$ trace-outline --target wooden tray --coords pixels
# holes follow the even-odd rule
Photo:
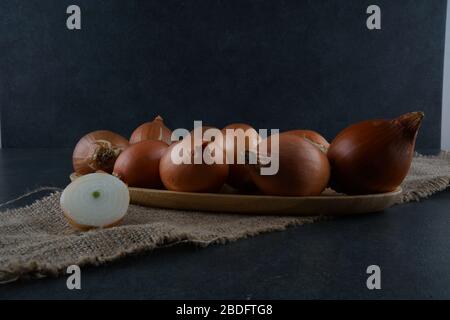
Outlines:
[[[219,212],[226,212],[246,214],[291,215],[307,216],[318,215],[339,215],[377,212],[389,208],[399,200],[402,192],[401,188],[389,193],[367,195],[349,196],[325,192],[322,196],[306,197],[289,197],[258,195],[245,195],[229,193],[201,193],[179,192],[163,190],[135,188],[129,187],[131,203],[145,206],[174,209]],[[78,177],[74,172],[70,177],[72,181]]]

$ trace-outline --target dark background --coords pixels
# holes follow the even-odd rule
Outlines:
[[[83,134],[96,129],[109,129],[128,136],[137,125],[161,114],[171,128],[192,127],[194,119],[220,127],[232,122],[248,122],[259,128],[314,128],[330,139],[341,129],[352,122],[368,118],[389,118],[408,111],[424,110],[427,117],[418,141],[419,148],[436,149],[440,146],[441,97],[446,0],[376,1],[382,11],[382,30],[369,31],[366,27],[366,8],[374,1],[323,0],[301,1],[215,0],[188,1],[100,0],[1,0],[0,5],[1,30],[0,79],[1,83],[2,137],[4,147],[71,147]],[[66,28],[66,7],[71,4],[80,5],[82,12],[82,30],[72,32]]]
[[[66,149],[0,149],[0,204],[39,186],[66,186],[71,170],[71,148],[79,137],[90,130],[106,128],[129,135],[134,127],[160,113],[171,127],[190,127],[195,118],[220,127],[229,122],[244,121],[261,128],[315,128],[330,138],[349,123],[371,117],[392,117],[411,110],[425,110],[427,117],[419,137],[419,149],[439,149],[446,0],[379,0],[375,1],[341,0],[288,1],[224,0],[172,1],[99,0],[0,0],[0,101],[3,145],[7,147],[70,147]],[[89,267],[83,269],[83,290],[74,292],[66,289],[66,277],[22,281],[0,286],[0,298],[176,298],[180,299],[211,298],[221,299],[296,298],[330,299],[349,298],[450,298],[450,244],[448,210],[450,206],[450,190],[435,195],[427,201],[396,206],[385,212],[330,220],[241,240],[231,244],[203,249],[190,246],[179,246],[121,260],[101,268]],[[66,7],[76,3],[82,8],[82,31],[66,30]],[[368,4],[378,4],[382,10],[382,31],[370,31],[365,27]],[[373,263],[382,267],[382,290],[367,290],[365,269]],[[13,204],[24,205],[39,197],[40,193]]]

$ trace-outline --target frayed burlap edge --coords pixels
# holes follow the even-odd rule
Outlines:
[[[409,188],[404,186],[408,184],[408,176],[403,185],[404,190],[399,204],[408,202],[413,201],[419,201],[428,197],[436,193],[444,190],[449,187],[450,183],[450,151],[442,151],[436,155],[423,155],[419,153],[415,153],[414,157],[418,159],[425,159],[448,160],[449,173],[443,173],[444,176],[438,176],[434,178],[428,178],[423,180],[420,185],[420,188]]]
[[[220,237],[210,241],[205,241],[193,239],[189,239],[189,236],[171,237],[166,238],[165,241],[160,243],[156,242],[152,245],[138,245],[127,249],[113,255],[100,258],[98,257],[81,257],[76,261],[59,265],[45,264],[39,265],[36,261],[31,261],[27,263],[14,263],[10,264],[5,268],[0,270],[0,285],[6,284],[20,280],[35,279],[39,279],[49,277],[56,277],[64,274],[68,266],[73,265],[78,265],[79,267],[88,266],[99,266],[116,261],[127,256],[137,256],[154,250],[172,247],[176,245],[189,244],[202,248],[216,244],[225,244],[271,232],[282,231],[292,227],[298,226],[315,222],[319,220],[327,220],[329,217],[320,216],[303,218],[302,221],[293,221],[281,227],[270,228],[256,232],[249,232],[240,236],[228,237]]]
[[[20,279],[39,278],[50,276],[57,276],[64,273],[68,266],[75,264],[81,267],[89,265],[96,266],[115,261],[123,257],[133,255],[137,255],[157,249],[169,247],[185,243],[191,244],[200,247],[205,247],[214,244],[223,244],[269,232],[285,230],[287,228],[313,222],[326,217],[273,217],[273,221],[277,220],[277,223],[271,224],[271,217],[265,216],[260,218],[269,222],[262,227],[256,230],[243,229],[238,232],[225,232],[222,236],[212,237],[207,234],[203,239],[198,235],[187,232],[171,232],[168,228],[167,233],[155,236],[153,240],[150,235],[147,241],[123,248],[118,248],[113,254],[96,256],[88,255],[80,255],[71,260],[64,260],[62,263],[54,262],[49,263],[35,260],[25,260],[18,258],[14,261],[2,266],[0,257],[0,284],[4,284],[16,281]],[[38,205],[49,199],[55,198],[59,199],[61,192],[55,192],[50,195],[36,201],[29,205],[20,208],[7,210],[0,213],[5,214],[26,210],[32,210],[34,206]],[[150,208],[145,208],[133,205],[129,207],[132,211],[141,210],[150,210],[160,212],[178,214],[192,214],[208,216],[216,214],[206,213],[185,212],[173,210]],[[75,234],[81,234],[92,235],[102,232],[102,230],[110,230],[134,227],[126,225],[108,229],[99,229],[88,231],[84,233],[78,232]],[[231,215],[237,220],[241,219],[241,215]],[[217,217],[227,216],[227,214],[216,215]],[[258,219],[257,215],[250,218]],[[39,188],[39,193],[44,188]]]
[[[450,182],[450,178],[445,178],[441,177],[428,181],[423,184],[424,189],[420,190],[415,190],[402,194],[401,200],[398,204],[404,203],[412,201],[419,201],[428,197],[440,191],[444,190],[449,187]]]

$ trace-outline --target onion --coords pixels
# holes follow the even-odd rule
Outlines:
[[[330,144],[329,143],[324,137],[315,131],[311,130],[290,130],[292,131],[287,131],[282,134],[290,134],[294,135],[308,139],[317,144],[317,146],[323,150],[325,153],[328,149]]]
[[[278,155],[279,163],[279,169],[277,173],[273,175],[262,175],[260,170],[263,165],[249,165],[251,177],[258,188],[264,193],[269,195],[288,196],[315,196],[320,195],[327,185],[330,177],[330,167],[326,155],[309,140],[295,135],[287,134],[283,133],[278,135],[279,141],[279,149],[278,153],[272,152],[272,135],[267,139],[270,141],[263,141],[259,144],[267,142],[267,154],[258,154],[258,160],[267,156],[274,157]]]
[[[121,154],[116,161],[114,168],[113,174],[119,178],[131,187],[152,188],[160,188],[162,185],[159,173],[159,162],[162,156],[168,148],[167,144],[161,141],[151,140],[147,140],[132,145],[123,152]]]
[[[84,230],[102,227],[102,228],[111,227],[120,223],[127,211],[130,199],[127,187],[122,181],[111,175],[104,173],[91,173],[78,178],[68,185],[63,192],[60,199],[60,204],[65,216],[73,227],[80,230]]]
[[[227,164],[216,164],[218,163],[208,164],[204,162],[197,164],[194,163],[195,152],[193,150],[191,142],[192,139],[184,139],[182,141],[172,144],[161,159],[160,164],[160,176],[164,185],[168,190],[188,192],[216,192],[221,188],[227,178],[229,169]],[[186,152],[185,156],[189,159],[190,163],[182,163],[178,164],[172,160],[172,153],[175,148],[174,154],[181,146]],[[204,142],[202,146],[202,152],[207,147],[214,147],[223,155],[218,155],[224,159],[225,156],[221,148],[216,145],[212,142]]]
[[[331,186],[338,191],[350,194],[360,194],[381,193],[395,190],[402,182],[409,170],[412,160],[417,133],[424,116],[423,112],[411,112],[392,120],[373,120],[365,121],[352,125],[340,132],[332,142],[328,152],[328,156],[332,169]]]
[[[74,150],[72,158],[74,171],[81,175],[96,172],[94,171],[101,170],[110,173],[112,172],[115,161],[120,153],[127,148],[129,144],[127,139],[113,132],[104,130],[98,130],[90,133],[82,137],[77,144]]]
[[[260,138],[256,130],[248,124],[240,123],[233,123],[221,129],[224,136],[224,141],[217,142],[223,147],[226,154],[227,162],[229,165],[229,175],[226,182],[229,185],[239,190],[251,190],[255,188],[255,186],[252,180],[248,169],[245,163],[245,152],[249,151],[252,152],[257,152],[257,148]],[[226,139],[227,130],[236,130],[233,137],[230,139]],[[238,155],[238,143],[241,143],[244,142],[244,150]]]
[[[130,144],[134,144],[141,141],[150,140],[157,140],[162,141],[169,145],[171,144],[171,137],[172,131],[166,127],[161,116],[157,116],[153,121],[145,123],[141,125],[135,129],[130,138]]]

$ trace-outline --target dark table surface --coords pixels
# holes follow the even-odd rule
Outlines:
[[[100,267],[86,267],[82,269],[82,289],[71,291],[66,288],[66,277],[25,280],[0,286],[0,298],[123,298],[168,299],[233,299],[366,298],[450,298],[450,190],[435,195],[425,201],[397,206],[380,213],[340,218],[292,228],[285,231],[269,233],[224,245],[215,245],[205,248],[184,245],[155,251],[131,257]],[[0,204],[35,188],[43,186],[65,186],[68,182],[68,175],[71,171],[70,150],[62,149],[0,149]],[[368,290],[366,286],[366,268],[373,263],[381,268],[381,290]],[[26,199],[15,203],[16,206],[34,200]]]

